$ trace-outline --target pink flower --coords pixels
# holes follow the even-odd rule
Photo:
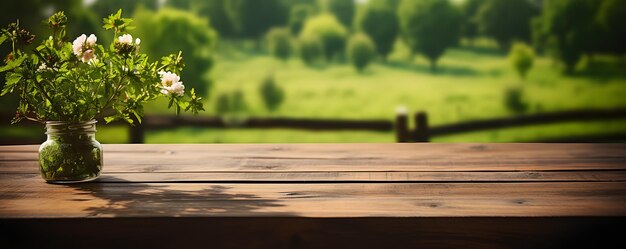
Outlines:
[[[96,58],[94,51],[94,48],[96,44],[97,38],[93,33],[88,38],[84,33],[82,35],[78,37],[73,41],[72,46],[72,51],[82,62],[86,63],[91,60]]]

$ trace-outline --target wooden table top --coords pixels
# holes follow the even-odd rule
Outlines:
[[[247,144],[225,145],[117,145],[104,145],[104,171],[96,182],[68,185],[48,185],[38,176],[37,146],[0,146],[0,218],[39,217],[254,217],[259,216],[294,217],[543,217],[566,216],[626,216],[626,144]]]
[[[0,244],[10,247],[82,248],[86,245],[103,248],[140,247],[194,248],[209,245],[220,248],[578,248],[582,245],[597,249],[602,242],[609,244],[626,243],[622,238],[626,220],[626,144],[241,144],[199,145],[104,145],[104,169],[101,177],[95,182],[66,185],[46,184],[38,174],[37,145],[17,146],[0,146]]]

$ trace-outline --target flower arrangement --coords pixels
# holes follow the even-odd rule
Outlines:
[[[6,42],[11,43],[12,49],[0,71],[6,73],[6,81],[0,96],[11,93],[19,95],[20,101],[13,123],[26,119],[44,123],[48,121],[61,121],[75,123],[83,122],[98,118],[104,118],[106,122],[122,120],[132,124],[136,121],[140,122],[143,114],[143,103],[163,96],[169,99],[168,109],[174,107],[177,114],[182,110],[196,114],[203,110],[202,97],[196,96],[194,88],[186,91],[180,76],[184,63],[181,52],[161,58],[160,62],[150,62],[148,55],[140,52],[141,39],[135,39],[127,32],[133,29],[131,19],[122,17],[122,10],[104,19],[103,29],[114,32],[114,40],[107,48],[98,42],[98,38],[93,34],[88,36],[84,34],[76,38],[72,42],[66,41],[66,26],[68,21],[63,12],[57,12],[46,21],[52,35],[28,54],[26,47],[34,41],[34,35],[19,26],[19,21],[1,30],[0,45]]]

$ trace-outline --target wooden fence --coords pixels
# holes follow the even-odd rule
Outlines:
[[[510,117],[471,121],[430,127],[428,123],[428,115],[424,112],[419,112],[414,115],[415,129],[408,129],[408,118],[406,114],[400,114],[396,116],[396,138],[397,142],[428,142],[435,137],[453,135],[472,132],[537,125],[542,125],[571,122],[601,121],[622,119],[626,120],[626,108],[621,108],[617,109],[586,109],[524,115]],[[538,141],[528,141],[531,142],[597,142],[620,141],[626,141],[626,132],[616,132],[592,135],[578,136],[572,136],[560,138],[554,138]]]
[[[145,116],[141,125],[130,127],[129,138],[129,143],[143,143],[145,130],[168,129],[181,127],[240,128],[255,128],[259,129],[276,128],[295,129],[317,131],[352,130],[386,132],[395,131],[396,142],[429,142],[432,138],[437,137],[480,131],[536,125],[541,125],[570,122],[578,122],[626,119],[626,108],[619,109],[588,109],[525,115],[494,119],[471,121],[429,127],[428,116],[425,112],[419,112],[414,115],[415,128],[409,129],[409,116],[405,113],[397,113],[395,121],[385,120],[361,120],[327,119],[287,118],[232,118],[193,116]],[[528,141],[532,142],[589,142],[626,141],[626,131],[622,132],[599,134],[591,136],[555,138],[539,141]],[[4,123],[11,118],[7,115],[0,115]],[[125,125],[122,123],[113,123],[109,125]]]

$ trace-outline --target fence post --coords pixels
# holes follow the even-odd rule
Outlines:
[[[130,125],[129,128],[129,139],[131,144],[139,144],[144,143],[144,128],[143,124],[139,124],[137,121],[135,126]]]
[[[427,113],[422,111],[419,112],[414,115],[416,127],[415,130],[415,138],[414,138],[416,142],[429,142],[430,140],[429,132],[428,121]]]
[[[398,108],[398,110],[396,110],[395,127],[396,137],[396,142],[401,143],[405,143],[410,141],[409,134],[410,134],[408,128],[408,121],[406,108]]]

